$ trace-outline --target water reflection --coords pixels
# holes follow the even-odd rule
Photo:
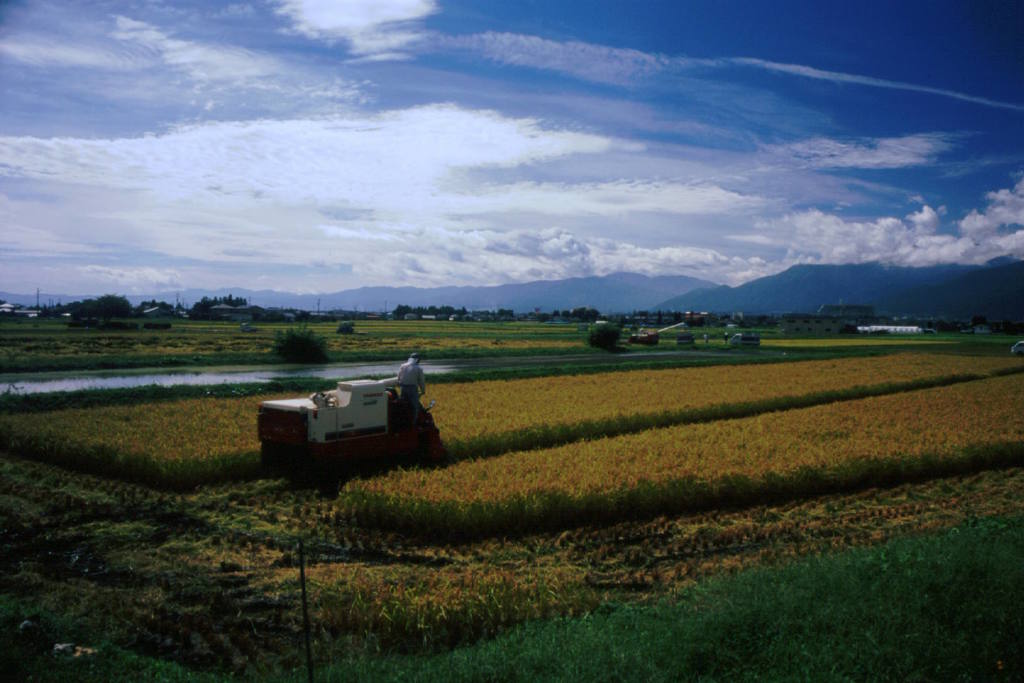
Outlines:
[[[207,385],[261,382],[298,377],[317,377],[340,380],[397,374],[398,363],[383,364],[337,365],[291,369],[238,370],[226,371],[169,371],[157,373],[105,375],[97,373],[72,376],[59,376],[55,373],[46,373],[53,377],[28,379],[9,375],[0,380],[0,391],[18,394],[26,394],[93,389],[128,388],[150,385],[166,386],[185,385]],[[440,374],[454,371],[457,367],[447,364],[437,365],[424,362],[424,369],[427,373]]]

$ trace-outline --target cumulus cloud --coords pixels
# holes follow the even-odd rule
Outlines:
[[[989,203],[984,211],[972,210],[959,224],[961,231],[975,240],[982,240],[996,238],[1001,228],[1016,226],[1024,226],[1024,177],[1022,177],[1013,188],[1000,190],[988,193],[986,197]]]
[[[347,42],[352,53],[358,56],[380,59],[404,58],[403,50],[422,36],[422,20],[439,10],[433,0],[278,0],[278,12],[290,19],[294,30],[311,38],[332,41],[340,39]]]
[[[939,225],[940,219],[940,215],[945,213],[945,207],[941,206],[937,210],[927,205],[923,205],[921,209],[906,216],[906,220],[910,223],[919,234],[930,234],[935,232]]]
[[[353,269],[362,281],[371,281],[406,276],[401,282],[423,286],[446,284],[491,284],[600,275],[626,271],[655,275],[668,273],[685,274],[736,284],[744,280],[770,273],[770,265],[758,257],[738,257],[726,255],[714,249],[680,246],[642,247],[627,238],[613,239],[581,235],[562,228],[555,227],[536,230],[516,230],[501,232],[487,230],[461,231],[435,228],[412,234],[405,240],[388,245],[388,257],[385,261],[375,258],[357,259]],[[416,262],[416,273],[411,277],[394,265]],[[474,258],[451,261],[452,252],[459,254],[475,254]],[[359,251],[363,246],[353,243],[350,248]]]
[[[884,216],[871,220],[849,220],[817,210],[790,213],[776,219],[758,221],[757,225],[763,242],[786,248],[788,262],[821,263],[856,263],[876,261],[909,266],[923,266],[947,263],[982,263],[996,257],[1008,255],[1024,259],[1024,229],[1010,230],[1009,227],[1024,227],[1024,180],[1013,188],[988,193],[989,206],[982,212],[974,210],[958,223],[959,232],[940,232],[941,216],[946,211],[942,206],[938,210],[926,205],[902,219]]]

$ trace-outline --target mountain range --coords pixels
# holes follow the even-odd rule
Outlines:
[[[964,319],[980,314],[992,319],[1024,320],[1024,262],[1003,258],[978,266],[950,264],[916,268],[872,263],[840,265],[797,265],[775,275],[757,279],[736,287],[723,286],[694,290],[660,302],[655,308],[666,310],[692,310],[722,312],[740,311],[754,314],[813,313],[823,304],[872,304],[878,314]]]
[[[716,283],[687,276],[648,276],[630,273],[616,273],[608,275],[510,284],[495,286],[454,286],[430,288],[404,287],[366,287],[329,293],[299,294],[269,290],[252,290],[240,288],[212,290],[193,289],[126,296],[134,304],[154,299],[171,303],[180,300],[189,306],[205,296],[210,297],[231,295],[247,299],[252,305],[326,311],[339,310],[384,311],[401,304],[412,306],[448,305],[473,310],[511,309],[518,312],[562,310],[586,306],[605,312],[626,312],[652,308],[657,302],[699,288],[713,287]],[[76,301],[96,296],[40,293],[39,303]],[[28,306],[36,306],[37,295],[0,293],[0,299]]]
[[[686,276],[650,276],[628,273],[479,287],[367,287],[320,294],[299,294],[269,290],[227,289],[213,290],[191,289],[126,297],[134,304],[153,299],[191,304],[202,298],[231,295],[247,299],[253,305],[326,311],[333,310],[384,311],[401,304],[412,306],[448,305],[475,310],[511,309],[518,312],[564,310],[588,305],[606,314],[642,310],[689,310],[753,314],[814,313],[822,304],[872,304],[878,314],[958,319],[981,315],[994,319],[1024,320],[1024,262],[1004,257],[979,266],[951,264],[914,268],[873,263],[838,265],[796,265],[780,273],[730,287]],[[80,301],[89,295],[39,294],[40,303]],[[36,304],[36,295],[0,293],[0,299],[29,306]]]

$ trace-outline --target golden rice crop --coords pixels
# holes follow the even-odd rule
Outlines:
[[[773,399],[784,401],[769,408],[786,408],[784,400],[826,390],[897,383],[958,374],[994,372],[1017,364],[1013,359],[912,354],[776,364],[613,372],[590,375],[431,385],[428,396],[439,400],[434,414],[445,442],[456,454],[489,454],[617,432],[635,431],[649,425],[628,423],[631,418],[674,411],[669,423],[679,411]],[[161,473],[173,470],[182,481],[226,478],[215,463],[232,463],[230,467],[254,470],[259,444],[255,428],[259,397],[231,399],[209,398],[0,416],[0,442],[13,450],[124,477],[126,461],[145,461]],[[115,461],[109,466],[88,466],[88,460]]]
[[[590,375],[429,386],[429,396],[438,400],[434,413],[446,441],[465,442],[490,435],[526,430],[536,427],[613,419],[637,414],[694,409],[710,406],[777,399],[862,386],[901,383],[941,376],[990,372],[1021,364],[1012,358],[906,353],[881,357],[848,358],[790,363],[611,372]]]
[[[675,481],[704,482],[703,494],[713,494],[716,483],[738,478],[756,482],[810,473],[840,476],[856,475],[859,467],[925,458],[940,463],[979,449],[1009,445],[1017,458],[1024,444],[1024,376],[1018,374],[943,387],[697,425],[674,427],[473,461],[465,461],[444,469],[397,471],[375,479],[350,482],[343,491],[351,494],[376,496],[392,507],[414,502],[527,510],[535,499],[537,509],[544,508],[543,497],[559,499],[560,504],[595,496],[609,500],[625,491],[649,489]]]

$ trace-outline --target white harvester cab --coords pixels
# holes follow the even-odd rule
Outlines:
[[[382,434],[388,432],[388,389],[397,385],[397,377],[385,380],[355,380],[339,382],[335,390],[314,393],[308,398],[287,399],[264,401],[262,405],[268,409],[305,414],[308,442],[321,443],[348,437]]]

